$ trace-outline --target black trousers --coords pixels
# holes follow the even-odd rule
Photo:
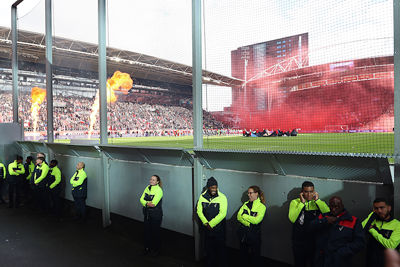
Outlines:
[[[49,189],[50,194],[51,212],[58,217],[62,216],[61,215],[61,207],[60,188],[56,188],[58,187],[51,189]]]
[[[3,197],[4,179],[2,178],[0,178],[0,203],[5,203]]]
[[[226,250],[225,245],[225,234],[224,232],[219,235],[211,235],[210,233],[206,233],[205,238],[205,248],[207,256],[207,267],[222,267],[227,266]]]
[[[240,258],[241,266],[246,266],[250,264],[255,265],[260,263],[261,246],[261,242],[256,242],[252,244],[248,244],[244,242],[240,242]]]
[[[145,248],[148,249],[158,252],[160,251],[161,245],[161,238],[160,228],[162,220],[163,219],[152,219],[147,217],[149,216],[145,216],[144,221],[144,236]]]
[[[15,203],[15,205],[16,206],[18,206],[20,203],[20,199],[21,187],[20,183],[14,182],[11,183],[9,183],[9,206],[12,207],[13,207]],[[14,195],[15,197],[15,202],[14,201]]]
[[[293,245],[292,250],[293,248],[294,262],[294,266],[297,267],[313,267],[314,265],[315,249],[312,243],[311,244],[307,243],[303,243],[305,244],[299,244]]]
[[[32,184],[30,184],[30,189],[32,194],[33,204],[34,202],[34,207],[38,209],[39,207],[40,209],[40,202],[39,191],[36,185]]]
[[[30,184],[29,180],[24,179],[23,182],[22,188],[24,196],[24,200],[26,204],[27,203],[31,201],[32,197],[32,193]]]
[[[40,187],[36,189],[36,190],[38,201],[39,206],[40,210],[44,212],[48,212],[49,210],[49,194],[47,189],[43,187]]]
[[[86,219],[86,204],[85,202],[86,198],[80,197],[74,197],[74,202],[77,216],[79,219],[84,220]]]

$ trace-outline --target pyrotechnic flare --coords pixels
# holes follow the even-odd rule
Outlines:
[[[120,72],[121,71],[116,71],[112,77],[107,80],[107,103],[113,103],[117,101],[117,96],[115,95],[115,91],[120,91],[127,95],[129,89],[131,89],[133,85],[133,81],[129,74]],[[91,138],[99,110],[99,92],[98,90],[92,107],[92,111],[90,115],[90,124],[89,129],[88,138]]]
[[[31,104],[32,102],[31,109],[31,115],[33,122],[34,134],[34,138],[36,134],[37,124],[39,117],[40,104],[43,102],[46,96],[46,90],[38,87],[33,87],[31,93]]]

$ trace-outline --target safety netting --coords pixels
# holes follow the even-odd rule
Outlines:
[[[306,153],[322,152],[352,154],[356,153],[389,156],[393,154],[394,134],[394,116],[393,1],[270,1],[254,0],[236,1],[221,0],[217,1],[203,1],[203,22],[205,61],[204,68],[232,78],[231,86],[205,85],[204,108],[222,124],[205,126],[205,147],[234,150],[284,151]]]

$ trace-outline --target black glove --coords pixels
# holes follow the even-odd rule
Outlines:
[[[366,230],[364,231],[369,231],[369,229],[372,223],[376,218],[377,220],[377,216],[376,213],[373,213],[370,217],[364,228]]]
[[[379,232],[379,230],[375,224],[374,224],[372,228],[373,229],[374,229]]]

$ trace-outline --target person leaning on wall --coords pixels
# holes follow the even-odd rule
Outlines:
[[[392,216],[391,212],[392,208],[388,201],[384,198],[376,198],[373,203],[373,210],[362,223],[362,225],[366,234],[367,240],[366,267],[384,267],[384,258],[385,250],[390,249],[399,249],[400,245],[400,222]]]
[[[237,220],[241,223],[238,231],[238,235],[240,243],[240,258],[241,266],[245,266],[248,264],[254,265],[259,264],[261,251],[261,224],[263,220],[266,210],[264,192],[257,186],[253,185],[248,188],[247,193],[249,200],[244,203],[241,207],[237,215]]]
[[[163,215],[162,204],[163,192],[161,178],[157,175],[152,175],[149,181],[149,185],[145,189],[140,199],[140,203],[141,203],[143,207],[144,221],[144,235],[145,247],[144,254],[149,254],[152,256],[157,256],[160,252],[161,243],[160,234],[161,236],[160,229]]]
[[[302,189],[299,198],[294,199],[290,202],[288,218],[293,223],[292,238],[292,247],[294,258],[294,267],[301,267],[314,266],[315,242],[315,234],[309,231],[309,226],[310,222],[317,218],[320,214],[329,212],[329,208],[327,204],[319,198],[319,194],[315,191],[313,182],[305,181],[302,185]]]
[[[76,219],[81,222],[85,222],[86,220],[86,203],[85,203],[87,196],[87,175],[84,169],[85,169],[85,163],[83,162],[78,162],[76,167],[76,171],[72,177],[71,176],[70,182],[72,186],[72,189],[71,189],[76,211]]]
[[[219,267],[224,266],[228,266],[227,261],[225,244],[226,236],[226,229],[227,199],[225,195],[218,190],[218,183],[214,177],[210,177],[207,181],[206,189],[200,196],[197,205],[197,214],[202,224],[202,229],[205,234],[205,248],[207,256],[207,267],[217,266]]]
[[[310,223],[310,230],[316,233],[316,249],[314,266],[319,267],[352,267],[352,257],[365,248],[365,238],[361,223],[359,219],[349,213],[345,208],[342,200],[340,197],[334,196],[329,201],[330,212],[321,214]]]

